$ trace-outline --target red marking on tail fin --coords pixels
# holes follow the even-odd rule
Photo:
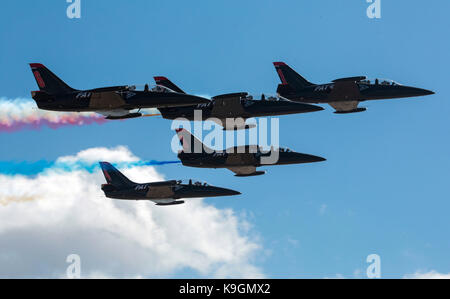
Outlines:
[[[287,65],[283,62],[275,62],[273,63],[275,67],[279,66],[283,66]]]
[[[45,83],[40,74],[38,71],[34,71],[33,73],[40,88],[45,88]]]
[[[156,82],[161,81],[167,81],[169,80],[165,77],[159,76],[155,77],[154,78],[154,79]]]
[[[30,67],[33,68],[44,68],[45,66],[39,63],[30,63]]]
[[[112,180],[109,174],[106,170],[103,170],[103,172],[108,181],[111,182]]]
[[[277,69],[277,71],[281,80],[283,84],[287,84],[287,82],[281,69]]]

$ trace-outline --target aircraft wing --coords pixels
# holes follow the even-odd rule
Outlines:
[[[121,109],[114,109],[116,110],[111,110],[105,111],[107,110],[96,111],[96,113],[100,114],[106,117],[105,118],[105,119],[112,120],[124,119],[141,117],[142,113],[137,112],[133,113],[129,110]]]
[[[247,124],[243,118],[241,122],[239,119],[234,119],[235,121],[231,121],[231,127],[229,122],[228,124],[225,117],[225,119],[220,119],[213,117],[215,118],[211,118],[211,120],[220,126],[224,127],[223,128],[223,130],[236,130],[247,129],[251,129],[256,127],[256,124],[251,124],[253,123]],[[231,118],[232,120],[233,120],[233,118]]]
[[[241,166],[243,167],[237,166],[239,167],[228,167],[229,170],[235,173],[235,176],[245,177],[246,176],[252,176],[261,175],[265,174],[265,171],[256,171],[256,167],[254,166]]]
[[[359,100],[361,96],[359,89],[357,85],[354,80],[348,80],[343,79],[334,83],[334,87],[329,95],[330,100],[329,104],[337,111],[334,113],[350,113],[361,112],[367,110],[364,108],[358,108]]]
[[[102,115],[108,120],[116,120],[134,118],[143,117],[143,116],[147,117],[152,116],[157,116],[161,114],[144,114],[140,112],[131,112],[131,110],[120,109],[116,109],[114,110],[105,110],[97,111],[95,112]]]
[[[339,101],[335,102],[330,102],[329,105],[333,107],[336,110],[335,113],[340,114],[349,113],[362,112],[366,110],[366,108],[358,108],[359,102],[360,101]]]

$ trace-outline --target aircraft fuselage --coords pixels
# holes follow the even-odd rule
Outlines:
[[[278,151],[277,153],[269,152],[260,152],[262,151],[252,152],[249,151],[249,146],[239,148],[238,147],[222,152],[204,153],[189,153],[181,152],[178,156],[184,166],[203,168],[225,168],[248,167],[257,167],[269,165],[283,165],[309,163],[325,161],[325,159],[317,156],[293,152]],[[279,155],[277,161],[271,164],[265,164],[261,162],[261,157],[268,157],[275,154]]]
[[[83,91],[78,91],[62,94],[51,95],[41,91],[33,92],[32,96],[40,109],[65,112],[96,112],[100,111],[129,110],[144,108],[160,108],[178,106],[183,106],[191,104],[208,103],[209,100],[196,96],[171,92],[140,91],[130,90],[125,87],[113,87]]]
[[[434,94],[431,91],[418,88],[399,85],[385,84],[370,84],[358,82],[350,82],[333,83],[309,86],[302,89],[295,89],[288,85],[280,84],[277,91],[281,97],[291,100],[308,103],[321,103],[357,101],[360,102],[370,100],[378,100],[403,98],[424,96]]]
[[[108,184],[102,186],[102,189],[105,193],[106,197],[110,198],[126,200],[162,200],[166,199],[170,202],[175,199],[189,198],[212,197],[237,195],[241,193],[233,190],[201,184],[202,183],[181,184],[176,181],[169,181],[167,182],[156,183],[136,184],[123,188],[117,188]]]
[[[182,117],[192,121],[195,115],[195,111],[201,110],[202,121],[207,119],[214,118],[218,119],[225,123],[225,119],[230,118],[234,119],[239,118],[246,119],[256,117],[272,116],[305,113],[324,110],[322,107],[302,103],[298,103],[282,100],[255,100],[246,98],[247,93],[237,93],[214,97],[210,103],[190,106],[159,109],[163,117],[167,119],[174,119]]]

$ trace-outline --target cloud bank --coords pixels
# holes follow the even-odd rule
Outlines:
[[[15,277],[65,277],[67,255],[78,254],[81,258],[81,277],[190,277],[194,275],[204,277],[260,278],[264,275],[253,259],[261,249],[259,242],[246,220],[227,209],[221,210],[207,204],[201,199],[190,200],[184,205],[169,207],[158,207],[147,201],[118,201],[105,198],[99,187],[105,180],[99,171],[91,172],[81,169],[70,172],[51,168],[32,177],[18,175],[12,176],[0,175],[0,278]],[[74,156],[62,157],[58,161],[78,161],[83,163],[106,160],[114,163],[140,161],[126,147],[119,147],[114,149],[96,148],[83,151]],[[165,179],[152,166],[139,166],[122,170],[131,179],[138,182],[159,181]]]
[[[423,272],[419,271],[413,274],[409,274],[404,276],[404,278],[409,279],[450,279],[450,273],[447,274],[439,273],[436,271],[433,270],[428,272]]]

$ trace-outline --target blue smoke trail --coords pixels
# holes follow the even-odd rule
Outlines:
[[[80,170],[84,170],[90,173],[100,169],[99,163],[79,161],[71,162],[50,161],[40,160],[42,161],[29,162],[0,161],[0,174],[9,175],[23,175],[30,176],[39,174],[47,170],[59,170],[69,172]],[[157,166],[171,164],[178,164],[182,162],[178,161],[158,161],[152,160],[150,161],[142,161],[124,162],[112,163],[118,168],[129,168],[143,166]]]

